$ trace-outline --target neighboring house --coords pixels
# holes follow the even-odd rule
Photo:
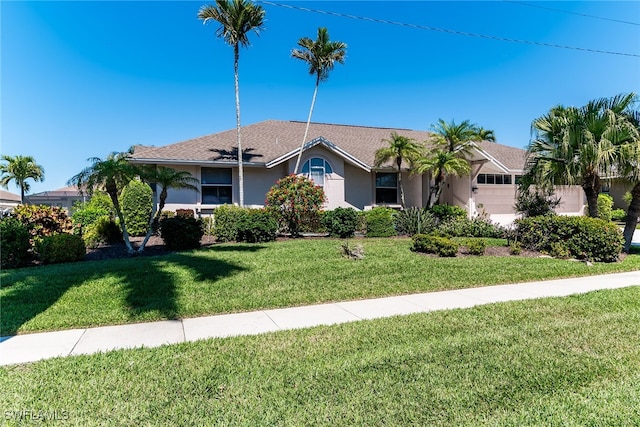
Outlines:
[[[399,129],[312,123],[302,157],[300,173],[309,177],[324,188],[327,199],[326,208],[347,207],[364,210],[381,205],[400,208],[397,172],[392,165],[374,168],[375,151],[387,145],[392,132],[423,142],[429,139],[430,132]],[[209,214],[217,205],[238,203],[238,179],[236,133],[234,129],[161,147],[135,146],[132,158],[133,163],[165,166],[189,172],[201,182],[200,193],[186,190],[170,190],[165,209],[191,208],[200,214]],[[484,212],[491,215],[513,215],[517,181],[525,165],[524,150],[489,142],[481,142],[473,145],[471,161],[472,173],[467,177],[448,179],[441,202],[462,206],[472,215]],[[277,180],[293,172],[306,122],[270,120],[243,127],[245,205],[250,206],[263,206],[266,194]],[[411,176],[405,161],[402,178],[407,206],[423,206],[427,203],[431,181],[430,176]],[[582,189],[573,187],[561,193],[564,204],[559,209],[563,212],[580,212],[583,204]]]
[[[74,203],[77,201],[83,202],[88,201],[89,197],[85,194],[81,194],[76,186],[68,186],[55,190],[36,193],[25,196],[26,202],[29,204],[38,205],[57,206],[69,211],[70,211]]]
[[[0,215],[4,215],[8,214],[13,211],[14,208],[21,204],[21,199],[20,195],[14,194],[8,191],[0,190]]]

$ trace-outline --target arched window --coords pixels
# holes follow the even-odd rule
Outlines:
[[[312,158],[304,163],[301,170],[301,174],[314,181],[315,184],[322,186],[324,185],[324,179],[326,174],[332,174],[332,169],[329,163],[325,160],[321,158]]]

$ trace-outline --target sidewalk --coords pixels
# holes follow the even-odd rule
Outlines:
[[[466,308],[490,303],[548,297],[565,296],[603,289],[612,289],[640,285],[640,271],[548,281],[501,285],[345,302],[195,318],[61,331],[20,335],[0,338],[0,365],[16,364],[63,356],[69,356],[140,347],[153,347],[203,339],[258,334],[277,331],[343,323],[378,318],[449,309]]]

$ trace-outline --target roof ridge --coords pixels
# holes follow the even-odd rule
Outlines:
[[[365,125],[343,124],[336,123],[314,122],[310,122],[310,124],[324,125],[329,126],[352,127],[372,129],[385,130],[401,130],[415,132],[430,132],[428,131],[418,130],[406,128],[392,127],[369,126]],[[306,124],[306,121],[290,120],[287,122],[294,123],[302,123]]]

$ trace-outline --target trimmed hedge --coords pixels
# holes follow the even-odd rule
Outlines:
[[[202,229],[202,222],[196,219],[178,216],[172,218],[168,218],[161,221],[160,226],[160,234],[168,250],[185,250],[198,248],[200,245],[200,241],[204,233]]]
[[[442,233],[455,237],[477,237],[500,238],[504,237],[504,229],[498,225],[486,220],[481,217],[477,217],[470,219],[466,217],[451,217],[440,224],[438,230]]]
[[[63,263],[80,261],[84,259],[86,254],[86,248],[82,237],[76,235],[63,233],[44,237],[36,246],[36,250],[39,258],[44,264]]]
[[[224,242],[236,241],[238,238],[238,222],[247,215],[247,210],[238,206],[226,204],[218,207],[214,210],[214,235],[217,241]]]
[[[14,268],[23,266],[27,264],[31,261],[30,246],[30,236],[28,226],[12,216],[0,219],[0,265],[2,269],[9,268]]]
[[[142,236],[146,234],[149,225],[149,221],[153,208],[153,192],[151,188],[148,184],[137,180],[134,180],[125,186],[120,197],[120,201],[121,207],[128,233],[132,236]]]
[[[417,234],[412,237],[413,246],[412,244],[411,250],[417,252],[437,254],[442,257],[455,257],[459,247],[458,243],[448,238],[434,235]]]
[[[616,262],[623,248],[623,238],[621,230],[614,224],[597,218],[557,216],[540,216],[516,220],[516,237],[525,248],[538,251],[565,256],[567,250],[569,256],[580,259],[604,262]]]
[[[242,242],[255,243],[275,241],[278,225],[276,219],[268,212],[263,209],[249,209],[239,220],[236,225],[237,227],[237,241]]]
[[[365,212],[366,218],[366,237],[388,237],[398,235],[394,227],[394,218],[397,212],[392,209],[384,207],[376,207]]]
[[[359,220],[357,211],[352,208],[343,208],[339,207],[333,210],[325,212],[322,217],[322,223],[332,237],[348,238],[353,237],[358,226],[358,222]]]

